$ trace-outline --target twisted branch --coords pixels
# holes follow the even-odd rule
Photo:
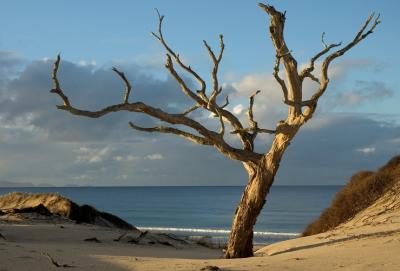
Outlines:
[[[309,108],[308,112],[305,117],[307,121],[311,117],[314,112],[316,108],[317,103],[319,99],[324,93],[327,88],[329,81],[328,72],[329,66],[334,59],[343,55],[352,48],[371,34],[372,34],[377,25],[381,23],[380,19],[380,15],[376,16],[374,20],[371,25],[371,22],[375,15],[373,12],[366,20],[356,35],[351,42],[350,42],[342,48],[332,53],[326,57],[322,64],[320,84],[319,88],[316,93],[312,96],[310,100],[303,101],[302,104],[304,106],[308,106]],[[370,28],[366,32],[366,29],[370,24]]]
[[[212,60],[214,65],[212,70],[211,79],[212,77],[213,87],[212,91],[208,104],[208,108],[209,108],[214,105],[217,97],[222,91],[222,88],[219,87],[218,78],[218,70],[220,62],[222,59],[223,54],[225,46],[223,39],[223,35],[219,35],[220,41],[220,51],[218,57],[216,57],[216,56],[212,49],[204,39],[203,41],[204,45],[208,51],[209,55]]]
[[[219,64],[222,59],[225,46],[223,40],[223,36],[220,34],[220,51],[217,58],[213,52],[214,57],[212,59],[218,63],[218,65],[214,65],[212,75],[212,79],[215,73],[215,78],[213,80],[213,91],[209,100],[206,94],[206,83],[191,67],[183,63],[176,52],[171,49],[171,48],[165,40],[163,35],[162,28],[164,16],[160,14],[158,10],[156,9],[158,17],[158,34],[151,32],[152,35],[160,42],[167,52],[167,62],[166,67],[175,80],[177,80],[185,94],[196,102],[196,104],[200,104],[203,108],[218,116],[221,115],[223,120],[229,122],[231,126],[237,129],[242,129],[243,127],[238,118],[230,112],[224,109],[227,105],[227,103],[221,107],[218,107],[215,102],[218,95],[222,92],[222,88],[218,88],[218,82],[217,73]],[[199,83],[202,88],[195,93],[187,86],[182,78],[178,74],[174,68],[172,61],[172,57],[181,68],[191,74]],[[245,149],[249,149],[252,144],[252,140],[247,134],[238,134],[239,137]],[[219,108],[219,114],[217,111]]]
[[[160,126],[159,126],[148,128],[141,127],[136,125],[131,122],[129,122],[129,126],[134,129],[140,131],[149,132],[153,132],[168,133],[177,135],[185,138],[195,143],[205,145],[213,145],[212,141],[208,140],[208,139],[203,137],[197,136],[188,132],[183,131],[172,127]]]
[[[192,129],[198,132],[200,136],[195,135],[175,128],[167,127],[143,128],[130,123],[131,127],[143,131],[156,131],[164,133],[172,133],[183,137],[193,142],[205,145],[212,145],[223,154],[232,159],[247,162],[255,162],[259,160],[261,155],[257,153],[234,148],[223,140],[224,125],[219,133],[209,130],[198,122],[185,116],[187,114],[170,114],[158,108],[155,108],[142,102],[129,103],[124,101],[123,103],[111,105],[96,111],[81,110],[72,106],[67,97],[60,86],[57,75],[60,63],[60,56],[58,55],[53,67],[52,74],[54,88],[50,91],[56,94],[64,101],[64,105],[58,105],[57,108],[68,112],[74,115],[82,116],[92,118],[99,118],[113,112],[125,111],[142,113],[170,124],[175,125],[182,125]],[[220,110],[221,120],[223,115],[224,110]],[[175,78],[179,80],[180,76]],[[221,124],[223,126],[223,120]]]
[[[319,79],[315,77],[312,73],[315,67],[315,62],[322,56],[328,52],[333,48],[341,46],[342,42],[335,44],[327,44],[324,39],[325,33],[324,31],[321,36],[321,40],[323,45],[324,45],[324,49],[319,52],[313,57],[311,59],[309,65],[300,72],[300,77],[302,81],[307,77],[308,77],[319,84]]]
[[[159,22],[158,27],[158,35],[153,32],[150,33],[163,45],[163,46],[166,50],[174,59],[179,66],[190,74],[197,80],[201,87],[200,91],[198,92],[205,93],[206,88],[206,84],[204,80],[189,66],[184,64],[181,60],[178,54],[172,50],[165,40],[163,36],[162,29],[162,24],[165,17],[159,13],[158,9],[156,9],[156,10],[158,17]]]
[[[124,103],[128,103],[130,93],[132,88],[129,81],[128,80],[123,72],[119,71],[116,67],[112,67],[112,70],[117,73],[117,74],[124,82],[126,87],[123,101]]]

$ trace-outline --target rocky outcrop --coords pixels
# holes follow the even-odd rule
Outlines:
[[[39,194],[17,192],[13,192],[2,196],[0,196],[0,215],[15,213],[13,214],[33,213],[45,216],[60,216],[74,221],[77,223],[85,223],[128,230],[137,229],[127,222],[116,216],[106,212],[97,211],[94,207],[87,205],[83,205],[81,206],[70,200],[60,195],[47,193]]]

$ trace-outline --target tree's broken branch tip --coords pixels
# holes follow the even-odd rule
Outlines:
[[[157,14],[160,21],[164,18],[164,16],[160,14],[159,10],[157,9],[159,8],[155,8],[155,10]]]

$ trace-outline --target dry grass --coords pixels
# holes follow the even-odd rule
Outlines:
[[[307,226],[302,235],[306,236],[325,232],[352,218],[359,212],[372,204],[397,182],[400,181],[400,156],[396,156],[389,161],[386,165],[381,168],[376,172],[366,171],[362,171],[355,174],[344,188],[336,194],[332,202],[331,206],[323,211],[319,218]]]

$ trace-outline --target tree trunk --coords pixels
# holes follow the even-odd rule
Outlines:
[[[270,151],[264,156],[260,160],[257,164],[249,163],[244,163],[245,168],[249,175],[249,180],[235,213],[230,234],[227,248],[225,254],[225,258],[240,258],[253,256],[253,228],[260,213],[266,201],[266,197],[272,185],[282,157],[291,140],[297,132],[299,127],[298,123],[291,125],[283,123],[283,133],[277,134],[272,144]]]
[[[252,166],[246,165],[245,167],[249,174],[249,181],[243,193],[240,203],[236,210],[234,217],[228,245],[225,255],[225,258],[240,258],[253,256],[253,227],[259,214],[264,206],[266,197],[273,182],[274,177],[267,173],[263,165]]]

